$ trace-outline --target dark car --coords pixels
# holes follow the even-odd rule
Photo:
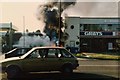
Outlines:
[[[15,48],[9,51],[10,52],[5,53],[5,58],[16,57],[21,56],[30,50],[32,48]]]
[[[16,76],[18,76],[23,72],[32,72],[49,71],[59,71],[65,73],[72,73],[73,71],[73,69],[75,69],[79,66],[77,58],[72,54],[68,51],[62,47],[35,47],[33,48],[23,55],[19,57],[15,57],[4,59],[6,60],[0,61],[0,62],[2,66],[2,71],[7,73],[8,78],[12,78]]]

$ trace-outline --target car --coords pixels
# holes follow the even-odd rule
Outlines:
[[[23,55],[22,56],[16,57],[8,58],[0,62],[2,65],[2,70],[7,73],[7,77],[9,78],[13,78],[17,76],[21,75],[21,73],[32,72],[49,71],[59,71],[63,73],[72,73],[74,69],[75,69],[79,66],[77,58],[71,53],[69,51],[62,47],[35,47],[33,48]]]
[[[4,54],[5,55],[5,59],[6,58],[14,57],[21,56],[31,49],[32,48],[22,48],[18,47],[20,48],[15,48]]]

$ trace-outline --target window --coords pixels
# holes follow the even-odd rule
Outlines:
[[[112,24],[108,24],[108,26],[112,26]]]
[[[74,57],[66,50],[62,49],[61,52],[62,56],[68,58]]]
[[[108,50],[112,50],[113,48],[113,43],[109,42],[111,43],[108,43]]]
[[[79,45],[79,42],[77,40],[76,45]]]
[[[29,58],[40,58],[39,50],[36,50],[32,52],[28,57]]]
[[[71,29],[74,29],[74,25],[71,25]]]
[[[47,58],[57,58],[61,57],[60,50],[58,49],[50,49],[49,48],[48,53],[46,57]]]
[[[45,58],[46,54],[47,56],[48,50],[46,49],[41,49],[40,48],[39,53],[41,57],[41,58]]]
[[[75,41],[70,41],[70,47],[75,47]]]

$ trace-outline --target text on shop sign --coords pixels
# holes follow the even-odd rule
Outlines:
[[[90,35],[101,36],[103,35],[102,32],[84,32],[84,35]]]

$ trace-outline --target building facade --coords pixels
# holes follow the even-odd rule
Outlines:
[[[82,17],[67,17],[66,20],[66,26],[67,26],[65,31],[69,34],[69,37],[67,41],[66,42],[65,46],[68,47],[66,46],[72,47],[76,47],[80,50],[78,51],[85,52],[100,52],[111,51],[115,50],[116,51],[120,49],[120,21],[119,23],[120,19],[120,18],[114,18],[116,17],[110,18],[93,18],[89,17],[91,18],[84,17],[80,18]]]
[[[6,49],[7,50],[13,49],[12,48],[13,43],[14,39],[13,41],[14,37],[13,39],[13,34],[16,30],[17,32],[17,27],[12,24],[12,22],[8,23],[0,23],[0,46],[2,46],[0,50],[0,52]],[[4,46],[8,46],[4,48],[3,49]]]

